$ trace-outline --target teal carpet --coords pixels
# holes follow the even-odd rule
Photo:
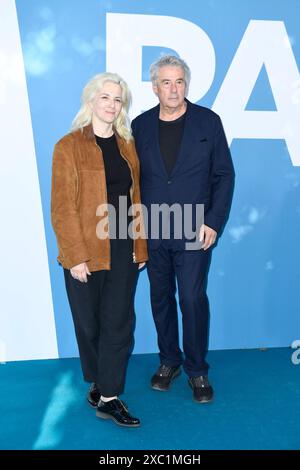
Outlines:
[[[134,429],[122,428],[111,422],[95,418],[95,411],[89,407],[85,399],[87,384],[83,383],[78,359],[68,359],[15,362],[0,365],[0,412],[1,420],[0,449],[145,449],[300,449],[300,367],[291,362],[292,349],[216,351],[209,352],[208,359],[211,365],[210,378],[215,390],[215,401],[211,404],[198,404],[192,401],[192,394],[184,374],[175,380],[170,391],[165,393],[152,391],[149,386],[149,379],[158,365],[158,355],[132,355],[128,370],[126,392],[123,396],[133,414],[141,419],[142,427]]]

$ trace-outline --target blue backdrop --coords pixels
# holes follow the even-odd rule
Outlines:
[[[69,130],[71,122],[78,109],[82,88],[92,75],[106,70],[106,64],[111,62],[107,55],[107,13],[151,15],[154,40],[156,33],[155,16],[167,16],[186,20],[206,32],[213,46],[215,55],[214,72],[211,84],[199,101],[201,105],[212,107],[235,56],[250,20],[262,20],[266,26],[270,22],[283,22],[288,35],[287,54],[291,48],[295,62],[299,62],[299,26],[300,8],[299,1],[253,0],[249,2],[234,0],[145,1],[55,0],[17,0],[16,4],[26,75],[38,170],[48,254],[59,356],[64,357],[77,355],[77,351],[71,318],[64,288],[62,269],[56,264],[57,248],[50,221],[50,193],[52,152],[55,142]],[[247,348],[290,345],[300,335],[299,298],[300,287],[298,242],[300,225],[300,172],[298,160],[279,132],[277,139],[264,136],[239,138],[233,133],[229,139],[236,172],[236,187],[231,214],[227,227],[214,252],[209,279],[209,291],[211,314],[210,349]],[[140,276],[136,300],[137,327],[135,352],[156,352],[156,336],[151,315],[147,274],[143,272]],[[278,110],[278,100],[274,95],[276,70],[270,83],[270,69],[263,64],[244,109],[265,112]],[[147,83],[149,65],[161,52],[171,50],[168,40],[163,44],[142,47],[141,79]],[[196,44],[188,42],[190,38],[182,36],[178,39],[194,58],[195,66],[205,70],[206,65]],[[197,82],[192,69],[193,94],[197,97]],[[118,36],[117,26],[127,17],[118,17],[115,31],[108,34]],[[299,78],[295,82],[296,101],[298,101]],[[120,53],[120,70],[110,70],[121,73],[124,67]],[[260,54],[254,43],[251,55]],[[225,131],[230,132],[230,116]],[[241,72],[240,86],[246,81]],[[229,102],[226,109],[229,116],[231,107]],[[130,83],[135,98],[134,83]],[[113,63],[118,63],[117,53]],[[133,65],[128,61],[128,70]],[[169,29],[163,33],[168,37]],[[140,112],[145,104],[141,103]]]

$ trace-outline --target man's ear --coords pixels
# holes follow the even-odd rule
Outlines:
[[[156,96],[158,95],[158,89],[157,85],[152,83],[152,87],[153,91]]]

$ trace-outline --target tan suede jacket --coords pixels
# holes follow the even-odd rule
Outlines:
[[[58,261],[65,268],[69,269],[85,261],[90,271],[105,270],[110,270],[110,238],[101,239],[97,236],[96,228],[101,218],[96,212],[99,205],[107,203],[106,180],[102,153],[95,139],[92,126],[90,125],[69,134],[61,139],[55,146],[53,158],[52,175],[51,214],[52,223],[56,236],[59,250]],[[130,169],[133,183],[130,191],[132,204],[140,204],[139,163],[135,148],[134,141],[127,142],[116,133],[117,142],[121,155],[126,161]],[[140,237],[134,240],[134,254],[136,263],[144,262],[148,260],[146,240]],[[142,220],[141,215],[135,212],[135,216]],[[139,227],[138,231],[142,232]]]

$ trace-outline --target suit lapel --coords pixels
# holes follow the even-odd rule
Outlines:
[[[157,162],[158,167],[161,172],[167,177],[168,177],[164,162],[163,157],[161,153],[159,142],[159,104],[154,110],[153,115],[151,118],[150,125],[151,129],[149,129],[149,138],[148,145],[152,155],[153,155]]]
[[[194,112],[193,105],[186,99],[187,104],[187,108],[183,134],[180,147],[174,167],[172,171],[171,176],[173,176],[179,170],[183,163],[187,161],[191,150],[192,149],[198,146],[201,137],[205,137],[200,126],[198,121],[197,116]]]
[[[159,142],[159,105],[153,109],[153,113],[148,122],[148,140],[147,145],[152,158],[156,160],[158,171],[167,178],[171,177],[178,172],[183,163],[187,162],[191,151],[191,149],[197,148],[201,139],[207,137],[199,119],[198,114],[194,109],[193,104],[186,99],[187,104],[187,108],[183,134],[175,165],[170,176],[168,176],[162,154],[161,154]]]

